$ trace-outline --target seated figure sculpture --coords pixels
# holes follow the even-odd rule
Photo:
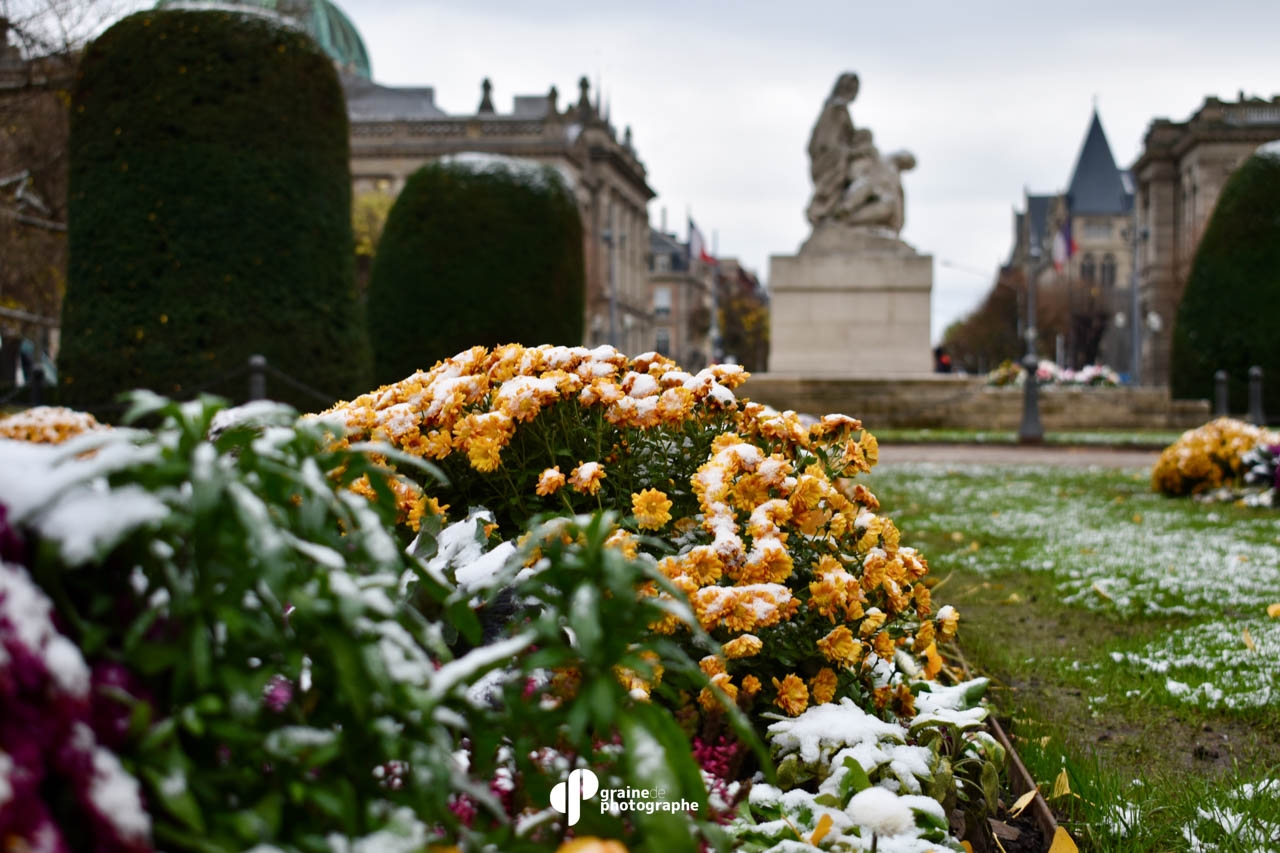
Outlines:
[[[847,108],[857,94],[860,84],[856,74],[844,73],[837,80],[812,131],[809,146],[814,192],[806,212],[808,220],[814,228],[832,222],[862,230],[891,232],[895,238],[905,223],[905,206],[900,174],[916,166],[915,157],[906,151],[897,151],[883,157],[874,144],[871,130],[855,129]]]

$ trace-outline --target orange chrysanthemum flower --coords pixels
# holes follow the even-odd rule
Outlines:
[[[601,482],[606,476],[603,466],[597,462],[586,462],[581,464],[570,473],[569,481],[575,491],[585,494],[594,495],[598,493],[601,487]]]
[[[654,489],[647,489],[637,493],[632,493],[632,509],[638,525],[641,529],[658,530],[671,520],[671,513],[672,501],[661,491]]]
[[[776,677],[771,680],[778,693],[774,703],[790,716],[797,716],[804,712],[808,705],[809,699],[809,692],[803,680],[793,673],[787,675],[780,683]]]
[[[536,494],[540,496],[549,496],[557,491],[565,484],[566,480],[565,476],[561,473],[558,466],[546,469],[540,475],[536,490]]]
[[[815,704],[827,704],[833,700],[837,687],[837,674],[830,668],[824,666],[810,681],[810,694]]]

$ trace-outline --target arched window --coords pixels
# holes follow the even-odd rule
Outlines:
[[[1090,252],[1082,257],[1080,268],[1080,277],[1082,281],[1094,281],[1096,274],[1096,262],[1094,257]]]
[[[1115,285],[1116,277],[1116,262],[1113,254],[1108,253],[1103,258],[1100,269],[1100,282],[1103,288],[1110,288]]]

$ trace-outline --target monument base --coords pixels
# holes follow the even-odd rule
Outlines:
[[[920,254],[886,229],[854,228],[833,223],[822,223],[796,255],[770,257],[771,331],[770,374],[892,378],[928,375],[933,371],[930,324],[932,276],[932,257]]]

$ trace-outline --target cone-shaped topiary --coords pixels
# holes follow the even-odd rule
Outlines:
[[[582,340],[585,291],[582,225],[572,191],[556,169],[514,159],[465,155],[428,165],[411,176],[390,213],[379,244],[369,289],[368,312],[376,379],[382,383],[392,382],[474,345],[492,346],[504,343],[577,345]]]
[[[351,228],[348,125],[344,97],[331,60],[304,34],[251,14],[220,11],[152,11],[132,15],[113,26],[87,49],[73,90],[70,162],[69,267],[60,368],[61,400],[85,407],[109,401],[121,391],[140,386],[178,397],[206,390],[242,399],[247,384],[240,372],[254,352],[299,382],[337,397],[350,396],[369,382],[369,347],[355,291]],[[312,410],[321,401],[268,378],[268,395]]]
[[[1251,157],[1228,179],[1198,248],[1179,310],[1172,343],[1171,386],[1175,398],[1212,398],[1214,373],[1221,368],[1229,373],[1231,411],[1246,412],[1248,368],[1256,364],[1264,369],[1264,409],[1271,417],[1280,414],[1280,155],[1261,154]]]

